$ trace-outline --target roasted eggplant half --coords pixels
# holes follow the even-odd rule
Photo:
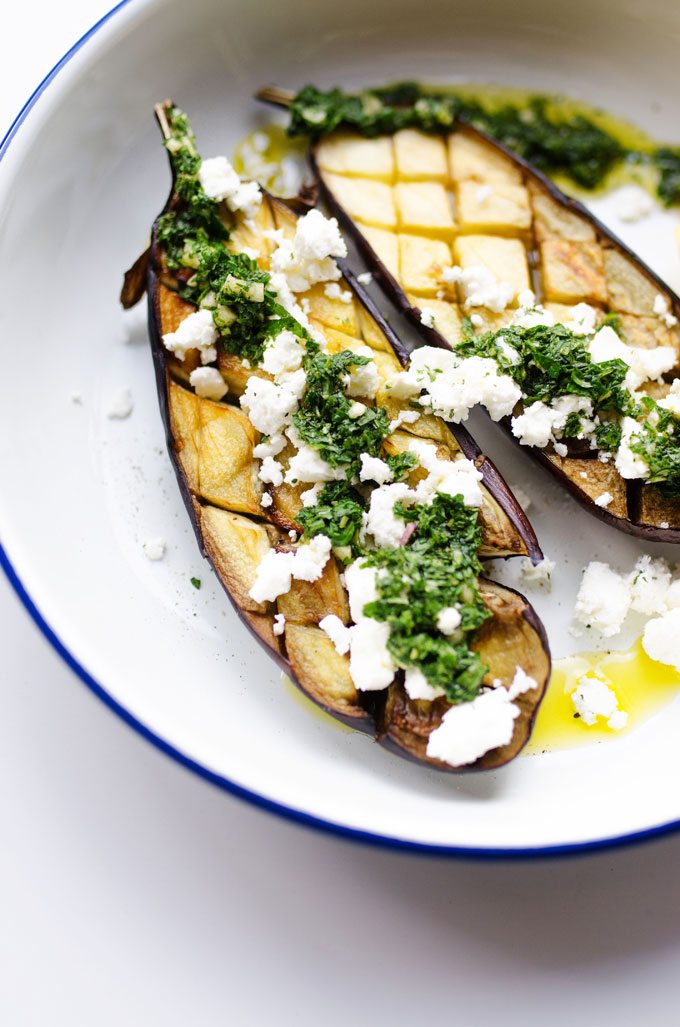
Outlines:
[[[247,400],[276,380],[272,364],[255,359],[247,318],[272,281],[272,253],[297,235],[299,207],[260,192],[260,203],[242,208],[205,195],[196,172],[200,162],[185,118],[169,101],[155,110],[171,161],[173,188],[153,229],[146,276],[150,339],[167,442],[183,498],[200,545],[240,617],[304,694],[330,715],[366,733],[402,756],[445,770],[499,767],[517,755],[527,740],[550,673],[550,656],[543,626],[524,596],[480,576],[470,580],[466,601],[474,602],[480,628],[469,633],[466,657],[470,668],[460,687],[468,696],[490,696],[503,707],[508,736],[488,751],[453,764],[428,742],[450,712],[472,703],[452,702],[448,689],[437,689],[434,701],[409,697],[398,659],[388,687],[365,691],[356,686],[347,652],[332,638],[352,624],[347,580],[361,560],[354,558],[350,509],[335,506],[329,534],[351,528],[344,539],[315,536],[310,519],[324,516],[318,497],[327,486],[290,475],[292,461],[301,456],[287,439],[274,453],[280,472],[263,475],[263,446],[272,446],[275,431],[264,434]],[[399,474],[405,490],[419,488],[427,474],[409,452],[421,444],[440,468],[477,468],[481,499],[475,511],[464,514],[477,546],[472,558],[522,555],[537,561],[542,556],[532,527],[497,470],[482,454],[466,430],[390,398],[384,384],[408,362],[408,354],[350,273],[340,279],[336,270],[332,282],[297,290],[294,307],[306,328],[286,320],[318,355],[318,364],[307,370],[306,397],[311,393],[311,374],[326,374],[337,357],[349,373],[342,387],[348,388],[353,368],[371,365],[375,391],[340,407],[358,428],[384,423],[380,464]],[[206,242],[208,257],[227,261],[245,254],[241,279],[222,275],[220,295],[197,301],[194,284],[203,265],[181,233]],[[320,540],[326,543],[325,563],[315,574],[288,572],[289,586],[270,599],[261,572],[265,561],[297,560]],[[391,551],[411,559],[426,535],[417,510],[403,521],[403,538]],[[187,319],[205,309],[213,316],[200,346],[177,345],[178,332]],[[140,296],[140,262],[127,274],[121,301],[128,306]],[[349,489],[356,498],[370,487],[355,476]],[[320,427],[328,452],[339,440]],[[319,388],[327,401],[330,387],[327,376]],[[288,317],[279,305],[270,320]],[[461,511],[460,495],[447,500]],[[225,287],[231,297],[229,310],[223,299]],[[243,328],[236,346],[234,324]],[[270,416],[266,402],[260,416]]]
[[[516,324],[527,294],[552,323],[582,335],[584,304],[590,309],[590,340],[604,327],[597,363],[621,361],[605,398],[600,388],[595,414],[583,387],[570,424],[561,424],[559,433],[521,432],[527,420],[512,423],[539,397],[544,403],[532,413],[543,416],[551,400],[539,391],[523,395],[510,415],[502,416],[498,422],[591,513],[627,534],[659,541],[680,542],[680,398],[673,384],[680,374],[680,301],[668,286],[580,203],[566,196],[545,176],[502,145],[469,125],[457,124],[452,131],[427,133],[411,127],[374,139],[341,129],[314,142],[310,149],[310,163],[326,202],[352,237],[385,291],[417,325],[424,343],[469,353],[493,352],[493,343],[475,344],[474,338],[504,340],[504,330]],[[555,333],[540,330],[535,314],[524,358],[531,363],[537,348],[544,347],[546,360],[563,361],[574,340],[566,335],[555,344]],[[271,87],[258,95],[285,107],[293,95]],[[500,298],[489,282],[503,285],[506,294]],[[480,267],[487,273],[485,282],[473,273]],[[631,359],[644,369],[630,371]],[[527,375],[536,377],[534,361]]]

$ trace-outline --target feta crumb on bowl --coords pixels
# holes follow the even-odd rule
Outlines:
[[[580,678],[577,686],[570,696],[575,710],[586,726],[593,726],[601,719],[605,721],[612,730],[621,730],[628,723],[628,716],[626,712],[620,709],[616,693],[602,680],[590,674],[585,674]]]
[[[134,409],[134,403],[131,390],[126,387],[121,389],[114,395],[110,399],[107,409],[107,416],[109,419],[122,420],[128,418]]]
[[[142,547],[144,554],[148,560],[154,562],[162,560],[165,554],[166,548],[166,541],[159,537],[157,538],[149,539],[142,543]]]

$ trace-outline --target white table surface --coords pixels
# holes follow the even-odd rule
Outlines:
[[[632,849],[576,859],[515,864],[450,862],[369,849],[298,828],[250,808],[192,776],[141,740],[86,690],[51,650],[1,578],[0,594],[0,1024],[60,1027],[251,1025],[454,1024],[458,1027],[596,1025],[670,1025],[678,1022],[678,965],[680,958],[679,836]],[[4,10],[0,48],[0,135],[44,72],[109,5],[105,0],[27,0]]]

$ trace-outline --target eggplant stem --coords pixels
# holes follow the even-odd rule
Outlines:
[[[167,115],[173,104],[171,100],[167,99],[164,102],[154,105],[154,112],[163,136],[166,141],[171,137],[171,130]]]
[[[269,85],[261,88],[255,94],[256,99],[276,106],[286,108],[290,107],[294,99],[295,95],[294,91],[284,89],[274,85]]]

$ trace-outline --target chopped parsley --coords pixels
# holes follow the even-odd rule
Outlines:
[[[644,459],[649,469],[646,481],[658,484],[662,493],[669,498],[680,498],[680,438],[678,431],[680,424],[671,412],[661,407],[650,397],[643,399],[643,404],[648,414],[647,418],[641,423],[638,431],[630,438],[629,445],[631,450]]]
[[[305,541],[317,535],[323,534],[330,538],[333,548],[351,547],[352,556],[358,556],[362,551],[359,545],[359,535],[362,525],[364,506],[364,500],[357,490],[347,481],[330,482],[324,486],[315,505],[302,508],[297,517],[297,521],[303,529]]]
[[[470,701],[477,695],[488,669],[477,652],[469,647],[470,636],[492,615],[482,600],[478,583],[481,567],[478,555],[482,535],[477,509],[464,506],[463,497],[437,494],[431,504],[412,507],[395,504],[395,515],[416,526],[408,544],[394,549],[382,549],[369,554],[366,562],[379,570],[377,581],[378,599],[365,607],[365,615],[390,624],[388,648],[398,666],[405,668],[417,666],[432,686],[441,686],[450,702]],[[461,623],[455,636],[444,635],[437,629],[437,617],[441,610],[456,605],[461,615]]]
[[[190,581],[192,585],[195,589],[200,590],[202,584],[201,579],[200,579],[196,577],[192,577],[191,576]]]
[[[591,358],[585,338],[558,324],[553,326],[540,325],[529,328],[510,326],[478,336],[468,334],[456,350],[463,356],[477,355],[494,359],[503,373],[511,376],[524,393],[526,406],[537,401],[548,403],[560,396],[577,395],[591,399],[595,412],[610,410],[623,414],[633,414],[635,405],[623,383],[629,368],[622,359],[613,359],[597,363]],[[509,344],[520,357],[514,362],[501,342]]]
[[[418,459],[416,454],[406,451],[395,455],[387,456],[385,460],[389,467],[392,475],[392,480],[396,482],[404,480],[408,475],[418,464]]]
[[[295,428],[302,441],[315,448],[332,467],[347,466],[349,474],[358,469],[360,454],[365,453],[378,457],[383,442],[390,430],[388,413],[381,407],[367,407],[360,417],[353,419],[348,416],[352,402],[344,393],[351,370],[368,364],[371,359],[346,350],[333,355],[322,353],[315,344],[309,347],[303,366],[307,375],[307,386],[298,411],[293,418]]]

